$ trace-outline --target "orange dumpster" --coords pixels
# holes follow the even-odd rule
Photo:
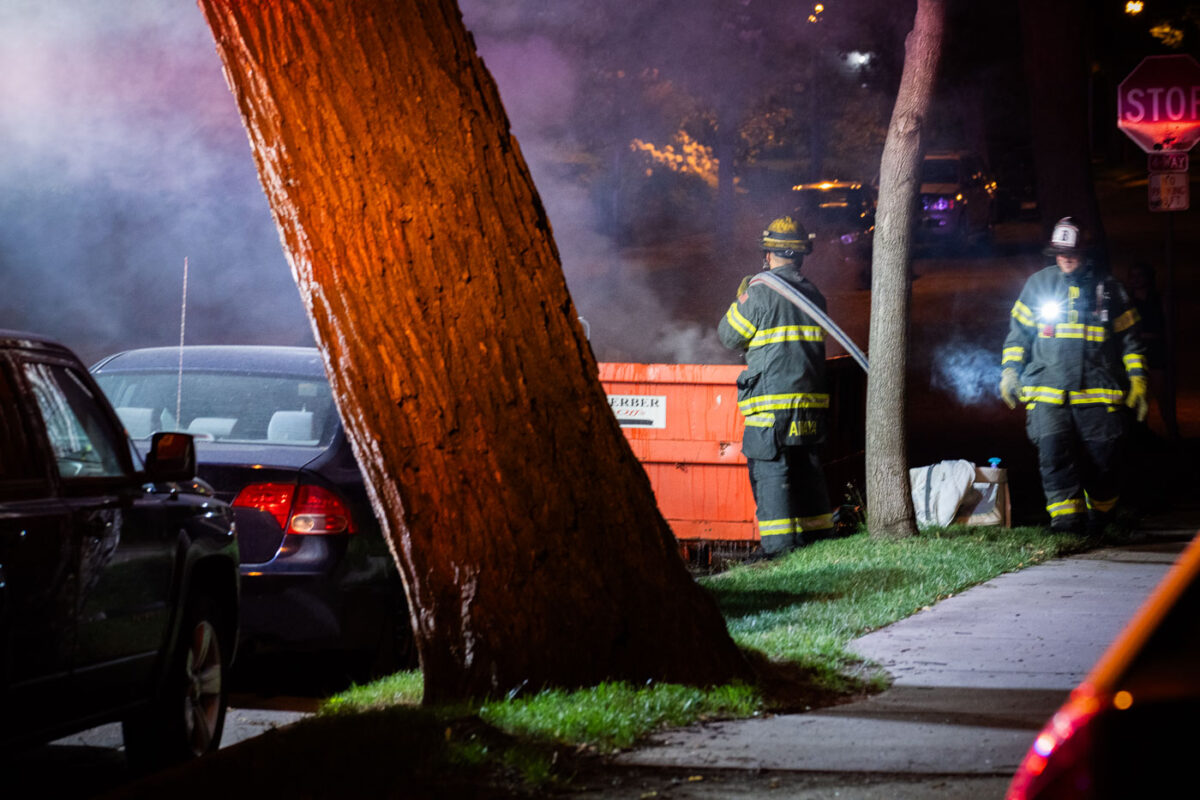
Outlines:
[[[750,551],[758,542],[754,503],[741,447],[743,420],[736,403],[736,378],[744,367],[737,365],[646,364],[600,362],[600,381],[633,451],[646,472],[661,510],[688,560],[709,560],[713,549],[732,555]],[[832,505],[839,506],[847,481],[861,487],[865,376],[847,355],[828,360],[832,396],[830,430],[824,454]]]

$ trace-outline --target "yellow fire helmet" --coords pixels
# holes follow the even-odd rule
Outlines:
[[[812,252],[814,234],[808,234],[801,225],[789,216],[774,219],[763,232],[760,243],[762,248],[767,251],[776,253],[785,258],[793,258],[798,255],[805,255]]]

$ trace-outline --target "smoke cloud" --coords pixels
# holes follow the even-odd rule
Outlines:
[[[178,343],[184,259],[189,263],[187,342],[309,344],[313,339],[206,23],[195,4],[168,0],[124,0],[121,4],[76,0],[8,0],[0,6],[0,26],[11,35],[0,54],[0,148],[0,272],[7,288],[0,302],[0,326],[46,333],[77,349],[87,362],[119,349]],[[762,228],[762,208],[732,220],[736,250],[726,258],[713,252],[711,208],[677,176],[653,170],[628,145],[637,136],[664,145],[680,125],[641,117],[620,93],[646,90],[645,74],[598,81],[615,60],[590,37],[601,26],[629,26],[616,38],[631,64],[654,52],[660,62],[703,66],[714,29],[748,54],[764,51],[751,25],[740,31],[738,15],[771,6],[771,0],[630,8],[626,3],[511,0],[461,0],[464,17],[493,76],[551,221],[571,293],[601,360],[729,363],[737,359],[717,343],[714,330],[742,276],[757,270],[754,234]],[[691,108],[687,91],[652,100],[681,118],[704,121],[710,104]],[[874,39],[902,39],[880,15],[855,14],[846,2],[842,20],[869,19]],[[719,100],[753,93],[743,77],[701,89]],[[870,177],[874,166],[867,158],[858,174]],[[788,16],[785,21],[799,32],[806,23]],[[597,97],[598,85],[614,96]]]
[[[310,329],[254,168],[247,139],[222,73],[209,30],[195,4],[149,0],[130,0],[117,4],[70,0],[51,3],[9,0],[0,7],[0,27],[10,33],[0,55],[0,145],[6,155],[0,164],[0,270],[7,288],[0,302],[0,325],[48,334],[75,348],[87,362],[122,348],[179,343],[184,259],[189,265],[187,339],[191,343],[252,342],[283,344],[311,344]]]
[[[978,346],[969,346],[958,344],[944,344],[935,350],[932,357],[933,372],[931,376],[931,387],[951,395],[963,406],[974,405],[984,401],[994,405],[1001,374],[995,351]]]

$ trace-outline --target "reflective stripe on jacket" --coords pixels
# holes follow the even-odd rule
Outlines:
[[[738,297],[718,324],[718,335],[725,346],[745,352],[747,368],[738,378],[738,404],[747,421],[742,450],[751,458],[772,458],[775,454],[765,454],[781,445],[816,444],[824,439],[829,398],[826,376],[824,330],[812,319],[783,297],[765,286],[753,285]],[[802,292],[821,308],[825,308],[825,299],[812,283],[800,275],[800,268],[794,265],[777,268],[772,272]]]
[[[1088,264],[1068,276],[1053,264],[1029,277],[1011,312],[1010,329],[1002,350],[1002,368],[1015,368],[1021,376],[1021,401],[1028,403],[1118,405],[1123,401],[1127,377],[1145,375],[1146,365],[1144,349],[1138,335],[1138,315],[1121,284],[1111,278],[1099,278]]]

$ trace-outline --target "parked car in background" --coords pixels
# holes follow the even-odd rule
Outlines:
[[[830,264],[843,273],[853,275],[861,288],[869,288],[876,205],[876,193],[870,185],[858,182],[830,180],[793,185],[790,199],[793,205],[791,215],[801,222],[809,233],[816,235],[813,254],[806,261],[820,261]]]
[[[0,747],[34,744],[116,720],[123,720],[126,754],[134,766],[153,767],[214,751],[220,742],[227,701],[225,675],[235,651],[238,620],[238,551],[231,509],[197,479],[193,438],[187,434],[161,433],[146,441],[144,464],[122,429],[122,424],[96,383],[69,349],[44,337],[0,330]]]
[[[241,545],[242,605],[242,642],[248,653],[333,654],[352,678],[368,677],[409,664],[412,656],[412,636],[402,582],[371,507],[361,472],[344,433],[319,352],[314,348],[258,346],[196,346],[131,350],[102,359],[91,369],[137,445],[144,446],[157,431],[187,431],[196,437],[199,474],[233,507]]]
[[[1193,779],[1190,760],[1195,756],[1196,736],[1190,732],[1190,723],[1200,715],[1200,534],[1191,543],[1083,681],[1073,691],[1036,738],[1010,784],[1007,800],[1104,800],[1108,798],[1174,797],[1187,794]]]
[[[957,248],[988,241],[997,217],[996,196],[997,184],[987,171],[981,158],[971,153],[962,151],[939,151],[926,153],[921,166],[917,228],[917,242],[946,244]]]

